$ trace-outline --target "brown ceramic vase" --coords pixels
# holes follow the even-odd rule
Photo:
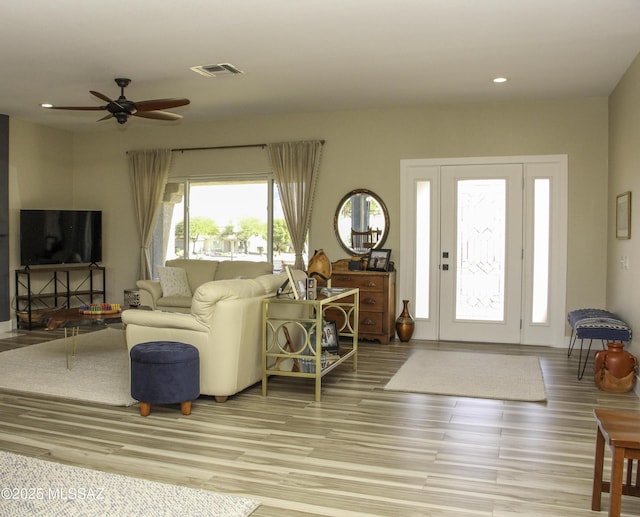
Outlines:
[[[415,327],[415,323],[409,312],[408,306],[409,304],[409,300],[403,300],[403,309],[401,313],[396,320],[395,326],[397,334],[401,342],[408,342],[411,338],[413,334]]]

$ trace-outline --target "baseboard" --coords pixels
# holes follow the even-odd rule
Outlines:
[[[6,321],[0,322],[0,332],[10,332],[14,330],[13,325],[15,323],[13,319],[12,320],[8,320]]]

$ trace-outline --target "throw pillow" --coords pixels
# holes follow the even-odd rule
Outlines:
[[[165,267],[159,266],[158,271],[159,279],[163,294],[164,297],[173,296],[178,296],[191,297],[192,293],[188,283],[186,272],[184,269],[175,267]]]

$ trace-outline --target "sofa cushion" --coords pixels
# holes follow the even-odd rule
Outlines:
[[[268,262],[240,261],[220,261],[214,277],[209,280],[225,280],[230,279],[253,278],[266,274],[271,274],[273,271],[273,265]]]
[[[186,272],[184,269],[177,267],[167,267],[159,266],[157,269],[160,283],[164,297],[171,297],[175,296],[184,297],[192,297],[192,292],[188,282]]]
[[[183,296],[170,296],[166,297],[162,297],[158,298],[157,303],[157,308],[161,310],[176,310],[178,307],[186,310],[182,312],[187,312],[191,308],[192,302],[192,297],[190,296],[187,297]]]
[[[199,286],[215,279],[219,261],[203,260],[175,259],[173,260],[166,261],[165,266],[178,267],[185,269],[191,291],[193,294]]]

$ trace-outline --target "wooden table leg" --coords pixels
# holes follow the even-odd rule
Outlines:
[[[600,511],[601,507],[602,484],[603,478],[604,451],[605,439],[599,427],[597,427],[597,432],[595,453],[594,472],[592,494],[592,502],[591,509],[594,511]]]
[[[622,447],[612,447],[612,464],[611,473],[610,492],[609,517],[620,517],[621,507],[622,483],[625,457],[625,449]]]
[[[144,402],[140,401],[139,405],[140,415],[145,417],[149,415],[151,410],[151,404],[147,402]]]

